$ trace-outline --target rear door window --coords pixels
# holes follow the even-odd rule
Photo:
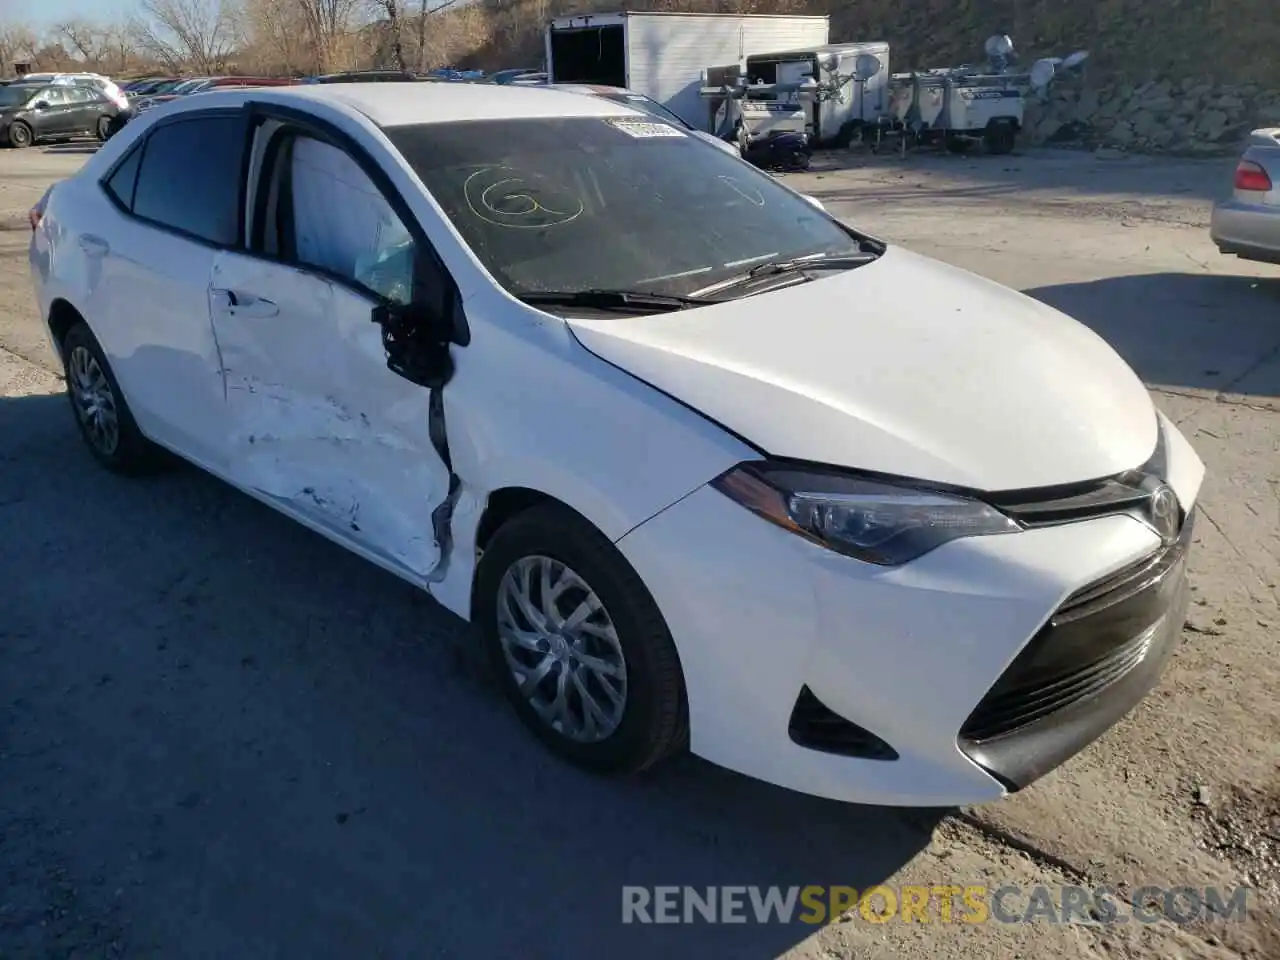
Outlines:
[[[244,146],[244,127],[239,116],[205,116],[179,120],[159,126],[148,137],[142,157],[132,207],[135,215],[209,243],[221,246],[233,246],[238,239],[241,164]]]

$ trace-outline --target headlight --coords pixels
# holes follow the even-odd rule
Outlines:
[[[948,542],[965,537],[1013,533],[1022,529],[1016,522],[985,503],[955,495],[924,490],[879,480],[870,480],[822,468],[763,462],[741,464],[713,481],[713,488],[770,522],[832,550],[866,562],[884,566],[895,566],[911,561]]]

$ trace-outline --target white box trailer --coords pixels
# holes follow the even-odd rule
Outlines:
[[[711,111],[700,95],[704,69],[713,64],[743,63],[750,55],[824,45],[829,41],[829,17],[825,16],[704,14],[625,12],[560,17],[549,22],[545,35],[547,71],[551,83],[590,83],[629,88],[662,104],[695,127],[711,133]]]

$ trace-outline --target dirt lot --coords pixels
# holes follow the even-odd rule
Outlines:
[[[1275,642],[1280,545],[1280,270],[1221,259],[1206,238],[1208,203],[1230,172],[1225,163],[1160,163],[1047,153],[1007,158],[876,160],[792,178],[840,215],[896,241],[1022,289],[1094,326],[1133,364],[1209,465],[1193,569],[1196,601],[1174,664],[1157,691],[1102,741],[1037,785],[1001,804],[966,811],[896,811],[828,804],[757,784],[689,759],[641,783],[600,782],[563,767],[532,745],[476,668],[459,625],[407,587],[192,469],[142,484],[105,476],[81,449],[30,303],[20,214],[52,178],[76,169],[82,154],[37,150],[0,154],[0,325],[0,957],[655,957],[1175,958],[1280,957],[1280,671]],[[875,884],[1110,885],[1132,898],[1143,885],[1256,886],[1246,923],[875,925],[859,917],[834,925],[620,925],[622,884]]]

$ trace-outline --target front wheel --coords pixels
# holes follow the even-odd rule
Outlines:
[[[810,154],[804,151],[795,151],[786,158],[783,165],[783,169],[788,172],[800,172],[808,170],[811,164],[811,158]]]
[[[30,146],[33,140],[31,128],[21,121],[14,120],[10,125],[7,134],[9,145],[15,148],[24,148]]]
[[[651,766],[687,745],[687,713],[682,674],[675,646],[658,608],[643,582],[609,540],[574,512],[555,504],[522,512],[499,529],[484,552],[477,574],[472,615],[506,696],[526,726],[553,751],[578,766],[599,773],[632,773]]]

